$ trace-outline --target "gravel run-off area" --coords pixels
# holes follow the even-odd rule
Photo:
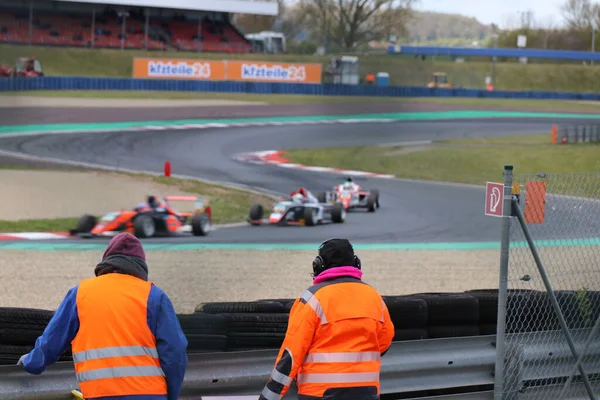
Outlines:
[[[270,298],[294,298],[311,285],[311,262],[315,253],[310,251],[260,250],[211,250],[155,251],[147,251],[150,280],[163,289],[173,301],[178,313],[191,313],[198,303],[210,301],[246,301]],[[357,253],[363,262],[364,280],[385,295],[395,295],[432,292],[454,292],[475,289],[493,289],[498,287],[499,250],[457,251],[388,250],[370,250]],[[4,306],[56,309],[67,290],[83,279],[92,277],[95,266],[101,259],[103,251],[61,251],[3,250],[0,257],[0,282],[9,282],[0,295],[0,303]],[[564,273],[564,259],[576,259],[579,265],[591,264],[594,255],[576,247],[557,249],[544,249],[542,256],[547,262],[546,267],[555,289],[575,289],[569,280],[559,279]],[[533,263],[519,257],[518,272],[528,274],[533,278],[527,282],[520,281],[517,276],[511,276],[508,288],[533,288],[543,290],[542,283]],[[593,267],[586,277],[586,282],[600,282],[600,271]],[[518,249],[522,256],[527,249]],[[589,290],[600,290],[588,285]],[[591,258],[586,261],[586,253]]]
[[[83,214],[101,215],[105,213],[131,207],[146,200],[146,196],[152,194],[160,196],[171,195],[191,195],[174,186],[157,183],[150,177],[95,171],[63,171],[0,169],[0,180],[3,192],[11,195],[5,196],[0,209],[0,220],[45,219],[78,217]]]

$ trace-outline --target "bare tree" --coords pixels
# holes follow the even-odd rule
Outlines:
[[[561,8],[564,18],[567,23],[568,27],[572,29],[581,30],[589,27],[593,16],[594,10],[598,8],[597,5],[592,5],[591,0],[567,0]]]
[[[552,16],[548,16],[544,21],[538,21],[538,31],[541,36],[542,44],[542,49],[548,49],[550,41],[553,36],[556,32],[556,28],[557,26]]]
[[[535,19],[534,14],[532,10],[528,10],[523,12],[519,12],[520,22],[520,29],[530,29],[534,27],[535,23]]]
[[[412,15],[412,7],[416,0],[301,0],[300,6],[308,17],[313,27],[317,28],[317,36],[326,41],[330,41],[342,48],[349,50],[372,41],[386,40],[390,35],[402,36],[406,34],[406,22]]]

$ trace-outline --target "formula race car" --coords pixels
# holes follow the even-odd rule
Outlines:
[[[252,226],[265,225],[289,225],[312,226],[330,223],[342,223],[345,221],[346,211],[341,203],[325,203],[319,202],[307,189],[301,188],[297,191],[292,193],[289,198],[283,198],[278,202],[274,204],[268,219],[264,219],[264,211],[263,206],[259,204],[255,204],[251,207],[248,221]]]
[[[114,236],[121,232],[129,232],[140,238],[145,238],[157,236],[167,236],[190,232],[195,236],[204,236],[208,234],[212,221],[212,211],[209,205],[205,207],[201,197],[191,196],[166,196],[163,203],[155,196],[149,196],[146,203],[140,204],[130,211],[123,210],[118,212],[112,212],[105,215],[98,221],[95,216],[86,214],[80,217],[76,229],[70,231],[71,235],[86,238],[106,236]],[[194,212],[182,213],[177,212],[169,205],[169,201],[195,202]]]
[[[317,199],[321,202],[338,202],[343,204],[345,210],[348,210],[356,208],[365,208],[370,212],[374,212],[380,207],[379,200],[379,191],[375,189],[368,190],[353,182],[352,178],[348,177],[344,183],[335,186],[331,192],[321,192],[317,193]]]

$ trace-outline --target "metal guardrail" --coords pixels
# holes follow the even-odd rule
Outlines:
[[[343,96],[422,97],[502,98],[523,99],[589,100],[600,101],[600,93],[587,93],[540,91],[511,91],[456,88],[430,88],[419,86],[383,86],[361,85],[322,84],[253,82],[221,81],[175,80],[79,77],[57,76],[59,77],[15,78],[0,78],[0,91],[59,90],[108,90],[131,91],[171,91],[237,93],[284,94]]]
[[[421,46],[388,45],[387,50],[387,54],[404,54],[434,56],[471,57],[503,57],[516,58],[525,57],[535,59],[569,60],[578,61],[600,61],[600,53],[587,51],[561,50],[533,49],[503,48],[485,48],[451,47]]]
[[[381,394],[405,394],[455,388],[457,392],[463,387],[494,384],[495,346],[495,335],[398,342],[393,343],[388,352],[382,359]],[[181,398],[212,400],[210,396],[258,396],[271,373],[278,350],[259,350],[255,351],[196,354],[190,354]],[[61,362],[50,367],[40,376],[30,376],[17,366],[0,367],[0,399],[5,400],[22,400],[26,399],[47,400],[70,399],[70,391],[77,386],[72,362]],[[518,399],[526,399],[538,389],[550,394],[553,386],[536,386],[529,388],[522,384],[534,380],[569,376],[574,362],[563,345],[560,331],[517,334],[521,337],[517,342],[525,345],[521,353],[522,359],[513,359],[508,362],[540,364],[562,358],[561,368],[553,370],[553,376],[540,376],[535,373],[521,376]],[[428,397],[420,397],[420,400],[441,400],[445,399],[488,400],[494,398],[491,391]],[[585,366],[589,374],[600,373],[600,363]],[[286,399],[296,400],[298,394],[293,386]],[[590,353],[600,353],[600,342],[591,348]],[[586,337],[583,333],[590,330],[580,330],[576,337]],[[556,394],[560,393],[562,386],[556,385]],[[582,399],[587,398],[582,386]],[[576,387],[581,384],[575,383],[571,384]]]

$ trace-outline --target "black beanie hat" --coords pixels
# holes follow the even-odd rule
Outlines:
[[[338,238],[334,238],[323,242],[319,248],[318,252],[324,262],[325,268],[333,268],[343,266],[354,266],[354,250],[352,244],[346,239]]]

